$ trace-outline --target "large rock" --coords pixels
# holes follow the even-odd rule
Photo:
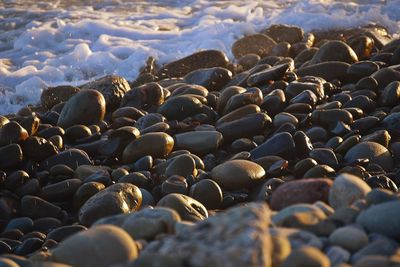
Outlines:
[[[347,173],[343,173],[336,177],[330,190],[329,195],[329,204],[335,209],[348,206],[357,200],[364,198],[371,189],[362,179],[356,176]]]
[[[88,126],[95,124],[103,120],[105,114],[106,108],[106,104],[104,96],[96,90],[87,89],[89,90],[83,90],[73,96],[67,101],[60,114],[57,124],[58,125],[66,129],[67,128],[74,125],[80,124]]]
[[[124,183],[117,183],[94,195],[86,201],[86,203],[80,208],[79,215],[79,221],[84,225],[91,225],[97,220],[107,216],[118,214],[129,213],[136,210],[140,207],[142,200],[142,196],[141,192],[138,187],[132,184]]]
[[[223,189],[230,190],[239,190],[244,189],[250,187],[260,180],[265,177],[265,170],[259,165],[253,162],[245,160],[230,160],[219,165],[213,168],[210,174],[211,178],[220,185]]]
[[[118,108],[120,104],[122,99],[127,92],[131,90],[129,83],[123,77],[115,75],[108,75],[106,76],[88,83],[81,86],[81,89],[93,89],[98,91],[104,96],[108,113]]]
[[[200,51],[188,56],[167,64],[162,67],[157,73],[157,76],[162,79],[163,78],[182,77],[191,72],[198,69],[202,68],[223,67],[227,67],[228,59],[225,54],[220,51],[214,50],[203,50],[205,51]]]
[[[100,225],[92,228],[86,231],[82,231],[68,238],[60,243],[53,251],[50,259],[62,263],[69,264],[76,267],[107,267],[116,264],[123,264],[133,260],[138,257],[138,249],[133,239],[125,231],[118,227],[110,225]]]
[[[141,254],[155,253],[184,259],[190,266],[197,267],[203,266],[226,267],[233,267],[240,266],[245,267],[256,266],[271,267],[271,253],[272,247],[270,237],[268,231],[268,227],[270,220],[270,212],[266,204],[258,203],[251,203],[246,206],[242,206],[230,209],[223,213],[216,215],[185,229],[174,236],[168,237],[151,243],[144,248]]]
[[[390,201],[382,203],[383,204],[374,205],[365,210],[361,212],[357,218],[357,222],[370,232],[374,232],[382,234],[397,240],[400,240],[400,228],[398,227],[400,224],[400,212],[399,214],[400,206],[400,201]]]
[[[379,143],[366,141],[359,143],[351,148],[345,155],[344,160],[350,163],[354,162],[358,159],[369,159],[370,163],[379,164],[384,170],[389,171],[393,170],[393,160],[390,151]]]

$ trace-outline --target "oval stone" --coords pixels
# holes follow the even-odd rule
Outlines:
[[[89,126],[97,123],[103,120],[105,114],[106,108],[106,104],[104,96],[99,92],[95,90],[87,89],[89,90],[83,90],[73,96],[67,101],[62,110],[59,117],[57,124],[62,127],[65,128],[78,124]]]
[[[176,147],[181,149],[185,149],[195,154],[202,155],[213,152],[221,145],[223,141],[223,137],[221,133],[217,131],[191,131],[193,132],[188,132],[177,134],[174,136]]]
[[[142,196],[141,192],[138,187],[134,185],[126,183],[117,183],[94,195],[86,201],[86,203],[80,208],[79,213],[79,221],[84,225],[91,225],[97,220],[104,217],[112,215],[125,213],[129,213],[136,210],[140,207],[142,200]]]
[[[343,173],[336,177],[330,190],[329,195],[329,204],[335,209],[343,207],[349,206],[357,200],[364,198],[371,189],[362,179],[356,176],[347,173]]]
[[[138,257],[138,250],[134,241],[130,236],[130,235],[120,228],[112,225],[101,225],[92,228],[86,231],[82,231],[68,238],[59,244],[54,250],[50,258],[57,262],[68,264],[72,266],[87,267],[97,266],[100,267],[105,267],[117,264],[123,264]]]
[[[387,171],[391,171],[393,168],[393,160],[390,151],[385,147],[378,143],[366,141],[359,143],[351,148],[346,154],[344,158],[345,161],[350,163],[354,162],[358,159],[363,159],[367,158],[372,163],[377,164]]]
[[[230,160],[219,165],[213,168],[210,174],[211,178],[220,185],[223,189],[230,190],[238,190],[250,187],[257,181],[264,178],[266,173],[264,169],[259,165],[253,162],[245,160]]]
[[[172,150],[174,146],[174,139],[166,133],[160,132],[155,132],[149,133],[143,135],[139,138],[131,142],[123,151],[122,156],[123,162],[127,163],[131,163],[144,156],[149,155],[155,158],[163,158],[169,154]]]
[[[366,229],[370,232],[373,232],[382,234],[392,238],[398,240],[400,239],[400,228],[398,227],[400,224],[400,213],[398,212],[400,208],[400,201],[389,201],[377,205],[373,205],[367,209],[361,212],[357,218],[357,223],[361,224]]]

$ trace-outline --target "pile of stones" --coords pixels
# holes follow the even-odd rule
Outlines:
[[[400,39],[392,39],[383,28],[375,26],[346,30],[304,32],[301,28],[287,25],[273,25],[261,32],[238,39],[232,46],[233,61],[220,51],[212,50],[199,51],[182,59],[160,66],[150,57],[136,80],[129,82],[118,75],[109,75],[77,87],[67,85],[48,88],[42,92],[40,105],[24,107],[15,114],[0,116],[0,266],[86,267],[199,266],[334,267],[400,266],[400,202],[398,190],[400,180]]]

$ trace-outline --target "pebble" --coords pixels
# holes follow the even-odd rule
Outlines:
[[[164,65],[157,73],[158,77],[168,78],[177,77],[182,77],[191,72],[200,68],[225,67],[227,66],[228,60],[227,56],[223,53],[219,51],[215,50],[203,50],[188,56]]]
[[[82,206],[79,211],[79,221],[84,225],[91,225],[97,220],[103,217],[116,214],[127,213],[137,210],[140,206],[142,201],[142,196],[139,188],[134,185],[126,183],[118,183],[113,185],[112,185],[90,197]]]
[[[323,45],[322,45],[313,57],[310,62],[310,64],[314,64],[329,61],[337,61],[344,62],[352,64],[359,61],[357,55],[351,47],[347,44],[341,41],[336,40],[332,40],[327,42]]]
[[[222,144],[223,140],[223,136],[220,132],[216,131],[195,131],[191,132],[187,132],[174,135],[174,137],[176,148],[185,149],[195,154],[204,155],[215,151]]]
[[[77,124],[88,125],[95,124],[99,122],[104,118],[106,110],[106,104],[105,99],[103,95],[97,91],[90,89],[86,90],[83,90],[76,94],[71,97],[66,103],[63,108],[57,121],[57,125],[66,128]]]
[[[280,210],[291,205],[301,203],[309,203],[311,204],[318,201],[328,202],[329,191],[332,186],[332,181],[328,179],[305,179],[301,180],[288,182],[278,187],[272,194],[270,205],[273,210]]]
[[[281,265],[283,267],[330,267],[330,262],[327,256],[326,256],[319,250],[313,247],[309,246],[304,246],[304,247],[294,250],[291,253]]]
[[[394,201],[390,201],[375,205],[373,205],[360,213],[357,218],[357,223],[361,224],[367,231],[382,234],[397,240],[400,238],[400,232],[397,226],[400,222],[400,217],[396,211],[397,211],[400,206],[400,201],[396,200]]]
[[[195,199],[204,205],[207,209],[207,210],[211,210],[220,208],[223,200],[223,194],[221,189],[219,185],[214,181],[210,179],[203,179],[191,186],[189,196]]]
[[[10,121],[0,128],[0,146],[2,146],[14,143],[19,143],[27,139],[29,135],[27,131],[17,122],[13,121]]]
[[[217,166],[213,168],[210,174],[211,178],[219,185],[224,189],[229,190],[238,190],[244,188],[248,188],[255,184],[257,181],[262,180],[265,176],[265,170],[259,165],[253,162],[246,160],[231,160]]]
[[[156,207],[163,207],[170,208],[174,210],[178,213],[182,220],[193,222],[203,220],[208,217],[208,213],[206,208],[202,204],[196,200],[188,196],[182,194],[176,193],[170,193],[159,200]]]
[[[274,40],[268,36],[264,34],[252,34],[254,35],[249,35],[242,38],[234,42],[232,46],[232,52],[236,58],[240,58],[248,54],[255,54],[261,57],[261,58],[267,56],[268,54],[276,44]]]
[[[368,159],[372,163],[377,164],[383,168],[387,171],[391,171],[393,168],[393,160],[390,151],[386,148],[380,144],[374,142],[367,141],[361,142],[354,146],[349,150],[347,152],[344,157],[344,160],[350,163],[354,162],[358,159]]]
[[[155,133],[148,133],[143,135],[139,138],[133,141],[127,145],[123,151],[122,158],[125,163],[133,163],[138,159],[144,156],[149,155],[155,158],[163,158],[169,154],[172,150],[174,146],[174,139],[169,135],[165,133],[157,132]]]
[[[366,233],[361,229],[351,226],[346,226],[336,229],[329,237],[329,242],[333,245],[335,245],[343,248],[344,249],[353,253],[357,251],[363,247],[368,244],[368,237]]]
[[[295,145],[292,135],[286,132],[281,132],[283,133],[278,133],[274,135],[262,144],[250,151],[252,160],[254,160],[264,156],[273,155],[279,156],[285,159],[292,159],[296,156],[296,152]]]
[[[118,227],[110,225],[99,226],[93,227],[86,231],[82,231],[70,237],[58,244],[58,245],[52,252],[50,259],[62,263],[77,266],[87,267],[92,266],[106,267],[115,264],[123,264],[128,262],[137,258],[138,254],[138,249],[133,239],[125,231]]]
[[[114,75],[108,75],[95,80],[81,86],[81,90],[93,89],[101,93],[104,97],[106,105],[107,112],[112,111],[119,107],[122,99],[127,92],[131,90],[131,88],[127,80],[120,76]]]
[[[343,173],[336,177],[330,189],[329,196],[329,204],[335,209],[351,205],[351,204],[360,199],[364,198],[371,189],[362,179],[356,176],[347,173]]]
[[[174,229],[175,224],[181,221],[180,215],[174,210],[169,208],[163,207],[157,207],[153,209],[147,208],[131,214],[126,217],[120,225],[120,227],[126,231],[133,239],[138,240],[142,239],[145,240],[151,240],[155,238],[161,234],[172,234],[175,232]]]
[[[80,91],[80,89],[76,87],[72,86],[58,86],[54,87],[49,87],[42,91],[41,98],[40,97],[41,103],[42,105],[48,109],[50,109],[57,104],[68,101],[71,97]]]

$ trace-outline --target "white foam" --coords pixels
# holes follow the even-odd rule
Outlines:
[[[244,3],[240,0],[222,1],[191,0],[181,1],[105,1],[93,5],[83,4],[79,1],[74,5],[68,5],[69,1],[35,2],[37,1],[16,0],[6,4],[0,3],[0,90],[0,114],[15,112],[24,105],[38,103],[42,89],[46,86],[65,84],[78,85],[106,74],[116,73],[132,81],[149,56],[155,56],[160,64],[191,54],[200,49],[218,49],[223,51],[232,59],[230,48],[235,40],[243,35],[257,32],[273,23],[284,23],[298,25],[306,30],[361,26],[373,22],[385,26],[393,33],[398,33],[400,28],[400,0],[362,0],[350,2],[329,0],[321,1],[311,0],[249,1]]]

